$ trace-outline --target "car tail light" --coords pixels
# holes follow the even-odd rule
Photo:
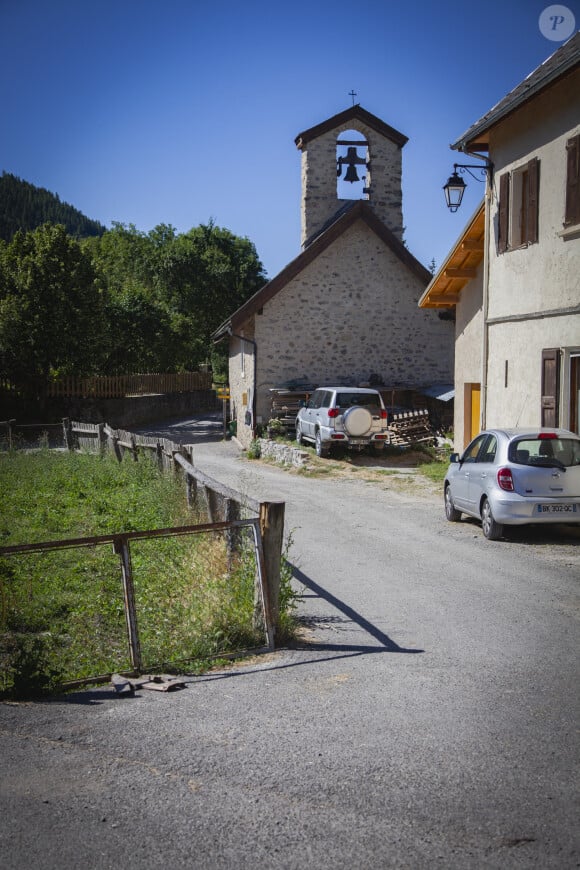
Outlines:
[[[507,468],[500,468],[497,473],[497,479],[499,487],[503,490],[508,491],[514,491],[514,486],[512,474],[511,469]]]
[[[387,411],[383,409],[383,410],[380,411],[380,419],[382,419],[386,420],[387,418]]]
[[[345,439],[346,436],[344,434],[340,433],[331,432],[330,437],[332,439],[337,440],[341,440]]]
[[[552,432],[544,432],[538,434],[538,439],[541,440],[550,440],[557,439],[557,434]]]
[[[341,412],[340,409],[334,408],[335,409],[332,408],[328,410],[328,417],[331,418],[335,418],[339,416]]]

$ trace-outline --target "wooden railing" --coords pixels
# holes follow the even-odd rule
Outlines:
[[[115,398],[151,394],[161,394],[212,389],[212,374],[207,372],[181,372],[179,373],[162,373],[132,374],[113,376],[96,376],[84,378],[67,377],[48,383],[48,397],[82,397]]]
[[[178,373],[156,373],[113,375],[109,376],[103,375],[87,377],[63,377],[45,384],[35,381],[21,387],[26,392],[38,392],[44,385],[47,397],[56,398],[122,398],[132,396],[211,390],[212,386],[212,372],[180,372]],[[0,379],[0,391],[17,395],[22,391],[8,380]]]

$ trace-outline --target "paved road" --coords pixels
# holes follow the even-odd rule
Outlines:
[[[194,463],[212,475],[259,498],[284,499],[293,542],[290,554],[304,592],[300,611],[307,630],[302,643],[241,667],[190,679],[182,692],[165,695],[144,692],[132,699],[115,698],[107,687],[42,704],[0,705],[0,852],[4,868],[176,868],[360,870],[364,868],[570,868],[580,866],[578,823],[578,588],[580,581],[579,535],[520,532],[508,542],[488,543],[475,523],[447,524],[438,496],[403,494],[387,476],[381,483],[306,477],[242,459],[233,442],[209,441],[193,424],[182,428],[182,442],[194,444]]]

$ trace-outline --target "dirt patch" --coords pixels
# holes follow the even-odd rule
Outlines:
[[[421,466],[434,461],[423,452],[409,450],[396,454],[382,456],[359,453],[349,453],[331,458],[318,458],[314,451],[306,450],[309,454],[307,465],[300,468],[282,465],[269,458],[258,460],[282,468],[290,474],[298,474],[303,476],[358,480],[380,485],[385,489],[390,489],[417,497],[440,497],[443,484],[431,480],[421,473]]]

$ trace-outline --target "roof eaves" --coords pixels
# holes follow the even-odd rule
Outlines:
[[[441,299],[433,301],[446,275],[446,271],[451,267],[455,259],[461,251],[463,245],[476,231],[480,233],[484,230],[485,208],[485,200],[482,200],[464,228],[442,265],[432,278],[418,302],[418,307],[425,308],[453,307],[457,302],[445,302]],[[483,250],[480,256],[475,255],[473,259],[481,261],[484,255]]]
[[[465,131],[455,143],[451,145],[451,149],[460,151],[473,150],[486,150],[486,141],[478,141],[478,137],[488,132],[490,128],[509,115],[550,85],[570,72],[580,63],[580,31],[559,48],[483,116]]]
[[[400,147],[404,146],[408,140],[406,136],[387,124],[379,118],[361,107],[359,103],[344,111],[300,133],[295,139],[296,147],[301,149],[310,141],[337,127],[354,120],[359,121],[392,141]]]

